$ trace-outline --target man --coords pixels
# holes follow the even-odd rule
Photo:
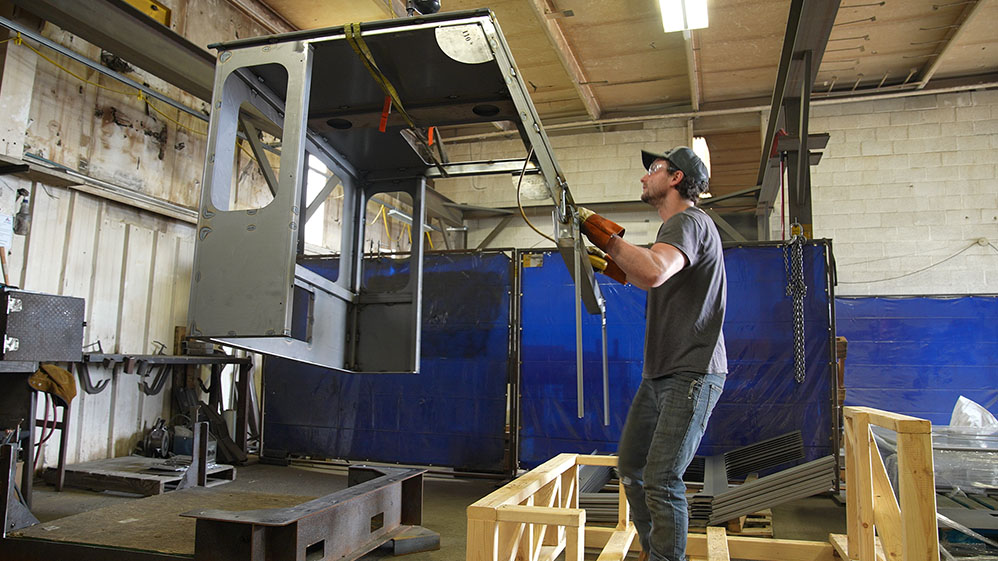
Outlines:
[[[726,281],[720,237],[711,219],[697,205],[699,195],[708,189],[708,173],[702,161],[689,147],[678,147],[662,154],[641,151],[647,172],[642,179],[642,200],[655,208],[663,222],[651,248],[638,247],[622,239],[623,227],[580,207],[581,231],[608,255],[604,272],[621,282],[628,282],[648,291],[646,333],[643,378],[632,402],[618,448],[618,471],[629,501],[642,549],[640,559],[684,561],[688,523],[686,488],[681,478],[692,459],[723,387],[727,366],[722,329],[726,297]]]

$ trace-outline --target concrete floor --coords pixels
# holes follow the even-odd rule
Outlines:
[[[441,549],[436,551],[405,555],[406,561],[460,561],[465,559],[466,522],[465,507],[491,492],[503,483],[497,480],[427,475],[424,481],[423,525],[441,534]],[[238,469],[236,480],[225,485],[226,490],[296,495],[321,496],[346,487],[346,470],[284,467],[252,463]],[[774,538],[826,541],[829,533],[845,533],[845,509],[829,497],[823,496],[796,501],[772,509]],[[35,486],[33,512],[40,521],[45,522],[124,501],[139,500],[134,497],[108,493],[96,493],[68,488],[57,494],[53,488],[42,484]],[[376,551],[363,558],[367,561],[389,556],[382,552]]]

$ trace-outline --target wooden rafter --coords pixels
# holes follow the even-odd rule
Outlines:
[[[553,7],[552,0],[531,0],[531,5],[553,44],[564,67],[568,73],[583,103],[590,118],[595,120],[600,118],[602,110],[592,88],[588,85],[589,81],[577,57],[574,53],[556,18],[547,17],[548,14],[560,12]]]
[[[921,89],[925,87],[939,68],[943,59],[947,53],[956,43],[961,34],[965,31],[975,14],[979,13],[979,9],[985,2],[978,0],[979,1],[967,5],[937,50],[931,58],[920,77],[917,88]]]
[[[229,4],[272,33],[280,33],[293,31],[298,28],[292,24],[285,18],[258,0],[227,0]]]
[[[373,4],[377,5],[387,18],[404,17],[407,15],[406,10],[406,2],[399,0],[368,0]]]

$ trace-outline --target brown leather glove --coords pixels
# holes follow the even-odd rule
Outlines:
[[[582,233],[596,246],[602,250],[606,250],[610,239],[612,235],[623,236],[625,229],[619,225],[584,207],[577,207],[578,214],[581,222],[580,228]]]
[[[592,267],[597,271],[622,284],[627,284],[626,274],[613,260],[610,256],[600,252],[600,254],[589,253],[589,259]]]

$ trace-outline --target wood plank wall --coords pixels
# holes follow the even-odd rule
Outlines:
[[[33,189],[32,228],[27,236],[16,236],[9,260],[9,280],[21,288],[87,299],[84,344],[99,343],[105,353],[155,353],[153,341],[159,341],[172,348],[174,326],[186,323],[195,230],[190,224],[164,219],[73,190],[35,184]],[[140,377],[94,366],[90,373],[95,380],[112,379],[111,387],[94,396],[80,390],[73,406],[67,462],[78,462],[128,454],[157,418],[169,414],[170,385],[158,396],[145,396],[140,389]],[[55,462],[55,446],[49,445],[45,458],[50,465]]]
[[[99,342],[104,353],[155,353],[153,341],[161,341],[172,351],[174,326],[186,324],[195,233],[195,225],[68,188],[53,187],[5,176],[1,212],[14,214],[14,191],[21,186],[31,192],[32,228],[27,236],[16,235],[8,256],[9,283],[25,289],[86,299],[85,345]],[[139,99],[130,88],[43,47],[45,58],[11,41],[6,48],[18,49],[14,58],[31,63],[16,76],[4,69],[4,82],[20,84],[15,95],[3,99],[31,107],[26,119],[0,115],[0,127],[23,135],[23,146],[6,141],[0,152],[19,158],[25,153],[35,154],[91,177],[192,209],[199,205],[207,124],[161,102]],[[170,417],[170,384],[158,396],[144,396],[138,376],[93,366],[91,374],[94,380],[112,379],[110,386],[98,395],[87,395],[80,389],[72,407],[67,462],[74,463],[129,454],[159,416]],[[228,3],[211,0],[167,0],[173,12],[171,28],[197,44],[272,33]],[[232,208],[260,208],[271,199],[261,172],[246,150],[239,150],[235,164],[237,180],[231,195]],[[124,65],[116,70],[206,114],[209,105],[121,60],[104,62]],[[383,223],[368,228],[364,247],[408,248],[406,225],[391,219],[387,235]],[[46,22],[43,35],[93,60],[102,60],[108,53]],[[323,238],[328,247],[338,248],[342,202],[336,198],[325,208]],[[43,465],[54,465],[57,459],[57,434],[44,449]],[[381,206],[373,201],[368,206],[370,223]],[[45,402],[39,399],[39,418]]]
[[[174,326],[186,324],[195,233],[194,225],[74,190],[43,185],[5,176],[3,211],[12,215],[13,191],[22,186],[31,192],[32,228],[27,236],[15,236],[8,258],[9,282],[24,289],[85,298],[86,306],[85,344],[100,342],[104,353],[154,353],[153,341],[163,342],[172,351]],[[207,124],[160,102],[140,100],[130,88],[43,47],[44,58],[11,41],[6,47],[19,50],[15,58],[30,57],[30,65],[17,76],[17,104],[30,104],[27,121],[0,117],[7,129],[24,135],[24,145],[6,143],[4,153],[16,157],[29,152],[76,170],[81,173],[195,210],[199,203]],[[112,379],[111,385],[98,395],[87,395],[80,389],[72,407],[67,461],[71,463],[129,454],[159,416],[170,416],[170,384],[157,396],[143,395],[138,376],[96,367],[90,370],[94,380]],[[228,3],[211,0],[166,0],[173,13],[171,28],[196,44],[272,33]],[[243,208],[262,205],[269,197],[259,169],[245,152],[239,152],[239,181],[233,192],[233,205]],[[207,111],[208,104],[123,61],[104,59],[104,64],[126,64],[115,69],[195,109]],[[108,54],[51,24],[43,24],[43,35],[95,61]],[[46,445],[44,465],[55,465],[58,433]],[[39,418],[45,400],[39,400]]]

